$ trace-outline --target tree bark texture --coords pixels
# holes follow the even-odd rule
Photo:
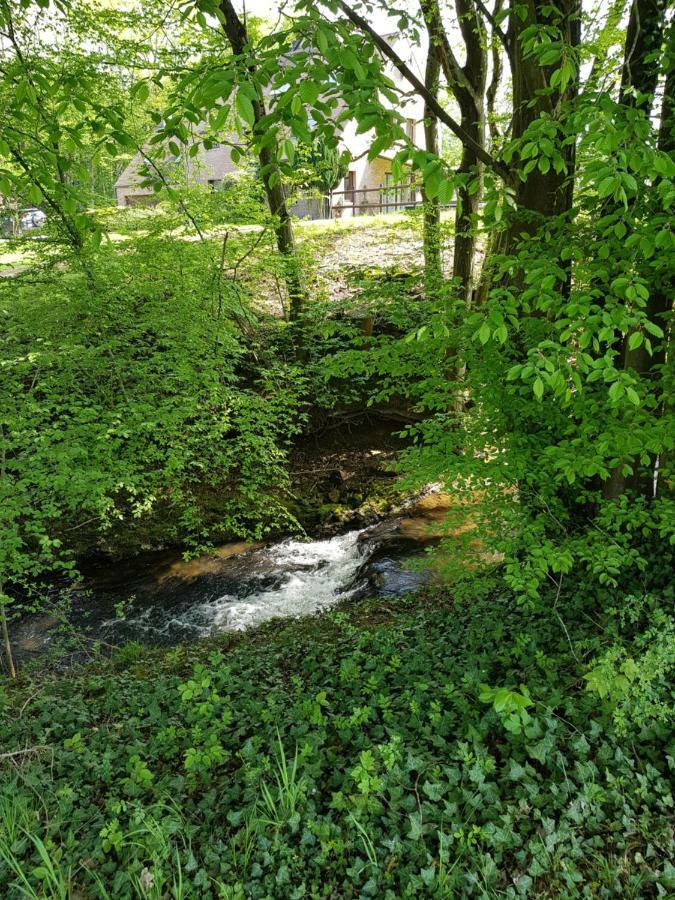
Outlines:
[[[485,95],[487,72],[487,53],[485,29],[472,0],[455,0],[455,8],[466,51],[466,62],[462,67],[456,58],[441,18],[438,0],[419,0],[430,42],[438,54],[447,86],[457,101],[460,111],[460,121],[463,131],[470,136],[471,142],[463,142],[458,174],[465,176],[465,184],[458,190],[452,274],[462,298],[469,301],[473,286],[473,266],[475,247],[475,224],[482,190],[469,191],[468,183],[473,176],[482,179],[482,163],[475,146],[485,149]]]
[[[625,55],[619,101],[624,105],[642,108],[648,116],[652,110],[659,74],[659,55],[666,29],[666,4],[657,0],[634,0],[627,30]],[[651,385],[659,384],[662,368],[670,355],[671,321],[675,283],[671,267],[659,281],[651,284],[645,312],[648,320],[662,329],[664,335],[650,354],[644,341],[637,347],[629,349],[628,334],[624,342],[621,364],[624,369],[630,369]],[[664,61],[666,72],[658,138],[658,150],[675,156],[675,25],[671,23],[668,29]],[[657,461],[662,469],[665,461],[652,457],[650,465],[628,476],[624,476],[619,469],[614,470],[603,485],[603,496],[607,499],[616,498],[629,491],[650,499],[658,493],[659,484]],[[658,416],[662,415],[669,398],[660,396],[653,413]]]
[[[425,288],[426,295],[432,298],[443,280],[440,226],[440,204],[438,198],[428,198],[423,190],[424,211],[423,238]],[[433,109],[425,102],[424,113],[425,150],[437,157],[439,152],[438,129],[438,119]],[[440,72],[440,60],[435,46],[430,43],[428,48],[425,72],[425,86],[434,97],[438,95]]]
[[[277,163],[277,146],[276,141],[269,145],[261,146],[258,151],[261,175],[269,208],[275,221],[274,228],[277,246],[283,261],[284,277],[288,292],[290,304],[289,319],[296,322],[302,315],[306,294],[296,249],[292,219],[289,213]],[[223,28],[235,56],[242,57],[246,54],[249,41],[246,27],[237,14],[231,0],[220,0],[220,9],[224,18]],[[263,131],[266,112],[263,98],[259,96],[252,102],[254,114],[253,134]],[[255,66],[250,66],[251,71],[255,71]]]

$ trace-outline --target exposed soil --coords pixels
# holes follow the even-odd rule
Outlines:
[[[361,527],[376,521],[401,503],[403,494],[398,486],[393,464],[397,454],[406,443],[398,434],[405,422],[397,412],[381,411],[370,415],[359,413],[338,415],[296,446],[291,458],[290,473],[295,496],[294,513],[307,532],[315,536],[334,534],[348,527]]]

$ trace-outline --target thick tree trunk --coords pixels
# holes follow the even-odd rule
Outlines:
[[[423,189],[424,212],[423,235],[425,294],[432,299],[443,280],[440,227],[440,204],[438,198],[428,198]],[[433,109],[425,102],[424,120],[425,149],[437,157],[439,152],[438,131],[438,119]],[[438,94],[440,71],[440,60],[434,45],[430,42],[427,53],[425,76],[425,86],[435,98]]]
[[[558,92],[552,94],[546,90],[552,69],[540,66],[536,56],[524,54],[521,41],[524,31],[534,26],[551,25],[551,19],[542,13],[551,9],[550,4],[541,0],[529,0],[521,6],[524,16],[516,14],[510,16],[507,38],[512,72],[513,111],[512,138],[517,139],[523,136],[530,125],[544,113],[555,117],[556,110],[575,95],[576,83],[574,78],[562,97]],[[571,209],[575,159],[573,146],[560,149],[566,164],[566,171],[556,172],[553,165],[544,173],[537,165],[528,175],[525,181],[518,181],[516,195],[517,213],[511,226],[507,252],[514,247],[521,232],[533,234],[546,219],[566,213]],[[561,16],[558,24],[563,44],[572,48],[579,44],[581,7],[580,0],[563,0],[558,6]]]
[[[525,180],[515,179],[515,209],[509,212],[508,225],[490,236],[477,296],[479,304],[486,300],[494,281],[493,257],[503,255],[515,256],[523,235],[534,235],[544,223],[571,211],[572,206],[575,166],[575,148],[573,144],[566,147],[561,142],[558,148],[566,164],[565,171],[557,172],[552,165],[544,172],[537,166],[529,172]],[[540,66],[537,57],[526,53],[522,44],[523,33],[528,29],[553,24],[548,14],[552,8],[545,0],[525,0],[509,18],[508,31],[500,36],[507,48],[512,78],[512,108],[511,139],[522,138],[529,126],[543,114],[556,118],[562,105],[573,98],[577,89],[577,80],[573,78],[563,94],[548,91],[548,86],[552,68]],[[576,48],[580,39],[581,0],[563,0],[558,6],[560,17],[557,23],[562,44]],[[518,275],[510,276],[510,283],[518,284]],[[569,280],[567,285],[561,285],[561,290],[569,290]]]
[[[276,141],[261,147],[258,152],[261,176],[270,211],[275,220],[274,228],[278,249],[283,261],[285,282],[288,290],[290,305],[289,317],[292,322],[298,320],[302,315],[306,294],[296,250],[292,220],[288,210],[277,161],[277,148]],[[231,0],[220,0],[220,9],[224,18],[223,28],[235,56],[243,56],[249,43],[246,26],[238,17]],[[263,120],[266,114],[264,100],[260,96],[252,102],[254,114],[254,134],[264,130]]]

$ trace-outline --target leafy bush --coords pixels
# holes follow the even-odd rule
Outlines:
[[[585,677],[588,688],[608,703],[618,732],[625,735],[631,727],[648,727],[660,722],[671,724],[675,707],[675,618],[672,614],[672,590],[667,592],[667,604],[661,604],[651,595],[625,597],[620,608],[611,609],[612,618],[608,631],[617,633],[615,642],[594,661]]]
[[[0,283],[0,311],[4,325],[0,348],[3,388],[0,404],[0,447],[3,471],[0,488],[0,579],[6,590],[66,561],[70,549],[90,550],[93,544],[115,549],[175,541],[199,546],[219,537],[263,534],[289,523],[284,500],[286,488],[285,455],[290,439],[299,427],[303,381],[295,367],[251,337],[256,318],[242,284],[223,271],[243,252],[241,246],[228,248],[220,270],[212,265],[210,245],[170,237],[160,228],[115,247],[101,248],[94,258],[46,261],[38,271]]]

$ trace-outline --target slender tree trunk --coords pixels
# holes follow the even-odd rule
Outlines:
[[[492,68],[491,79],[486,91],[487,116],[490,134],[490,145],[493,152],[497,146],[501,135],[496,119],[497,117],[496,100],[503,73],[503,47],[496,35],[492,33],[490,48],[491,52]],[[496,16],[501,12],[503,0],[496,0],[494,7],[494,15]]]
[[[443,279],[441,249],[440,222],[440,204],[438,198],[428,198],[423,190],[424,212],[423,235],[425,290],[428,297],[433,298]],[[425,86],[435,98],[438,94],[440,71],[440,61],[435,46],[430,41],[427,53],[425,76]],[[438,121],[435,111],[425,102],[424,120],[425,149],[437,157],[439,152],[438,131]]]
[[[460,108],[462,125],[479,146],[485,147],[486,137],[485,95],[487,72],[487,55],[485,31],[472,0],[455,0],[455,6],[466,49],[466,62],[463,68],[466,84],[457,84],[454,90]],[[474,287],[474,262],[476,239],[475,231],[482,191],[483,166],[471,148],[464,144],[458,172],[470,181],[472,177],[479,179],[478,190],[471,190],[468,183],[458,191],[458,203],[455,221],[455,255],[453,263],[453,276],[461,287],[462,296],[468,303]]]
[[[660,50],[666,25],[665,16],[666,10],[665,3],[660,0],[634,0],[627,32],[625,57],[619,101],[625,105],[642,107],[648,115],[651,110],[658,79]],[[652,284],[645,312],[648,320],[662,329],[664,337],[650,354],[644,342],[631,351],[627,335],[623,349],[622,368],[631,370],[652,384],[658,384],[661,368],[666,361],[670,335],[668,318],[673,306],[674,286],[672,274],[656,284]],[[666,52],[667,75],[665,80],[658,139],[658,149],[671,155],[675,154],[675,25],[670,24]],[[658,486],[656,471],[657,460],[653,456],[650,465],[626,477],[616,468],[603,485],[603,496],[607,499],[617,498],[628,490],[648,498],[655,496]],[[660,416],[668,398],[661,396],[653,414]]]
[[[666,0],[633,0],[626,35],[619,103],[629,106],[642,106],[649,110],[652,106],[659,73],[659,53],[664,35],[665,17],[667,6]]]
[[[16,671],[14,663],[9,633],[6,612],[3,604],[0,608],[0,628],[4,653],[7,663],[8,672],[11,678],[16,678]],[[0,603],[3,598],[2,587],[2,583],[0,583]]]
[[[461,127],[470,140],[463,141],[461,161],[457,173],[465,177],[466,184],[458,190],[453,259],[453,276],[461,296],[468,302],[472,290],[475,243],[475,222],[482,190],[469,191],[468,182],[472,176],[482,179],[482,163],[480,156],[485,152],[485,92],[487,69],[486,37],[482,22],[476,13],[473,0],[455,0],[455,7],[466,50],[466,62],[462,67],[456,58],[443,24],[437,0],[419,0],[430,41],[438,54],[445,79],[459,106]]]
[[[16,673],[9,634],[5,604],[4,583],[0,577],[0,634],[5,655],[7,662],[8,673],[12,678],[16,677]],[[6,450],[4,440],[4,431],[3,426],[0,426],[0,436],[3,440],[2,447],[0,454],[0,480],[4,480],[6,473]]]
[[[277,143],[274,141],[260,146],[258,153],[261,177],[270,211],[275,220],[274,227],[278,249],[283,261],[285,282],[287,286],[290,303],[289,319],[296,322],[302,315],[306,297],[306,293],[296,249],[292,220],[288,210],[277,161]],[[235,56],[241,57],[245,54],[249,41],[246,27],[237,14],[231,0],[220,0],[220,9],[224,18],[223,28]],[[259,135],[265,128],[263,121],[266,111],[263,96],[259,96],[252,102],[254,114],[253,132]],[[251,66],[252,72],[256,68]]]

